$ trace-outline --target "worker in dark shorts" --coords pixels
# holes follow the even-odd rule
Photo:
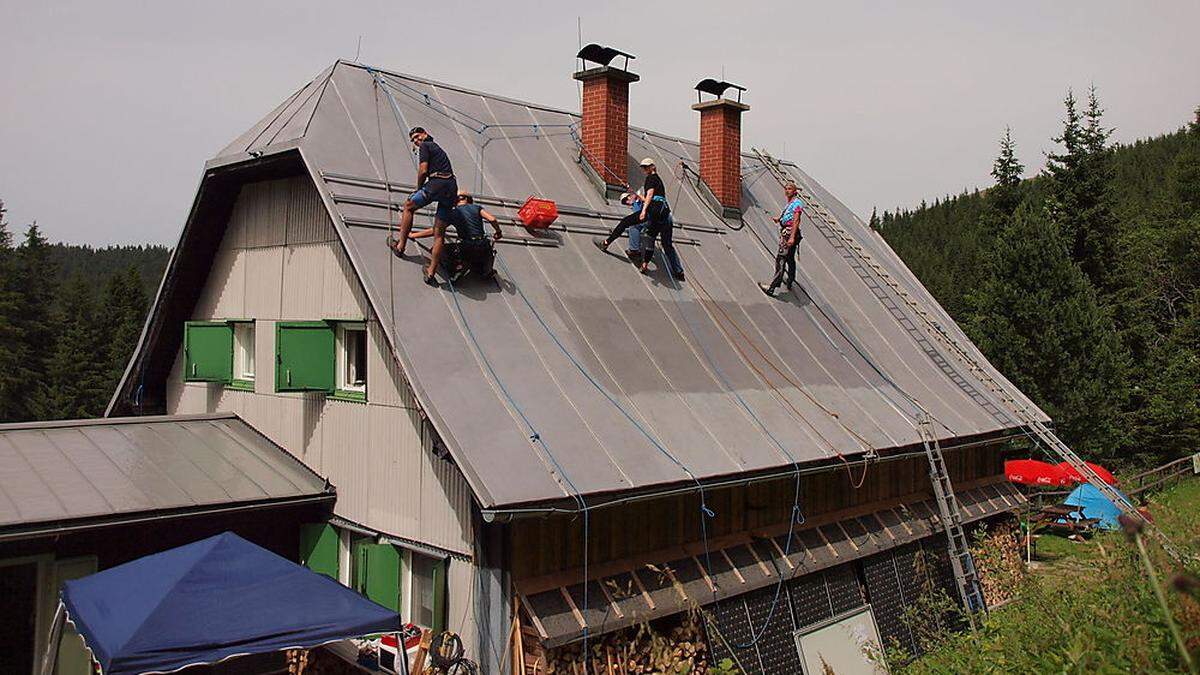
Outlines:
[[[452,282],[459,282],[468,272],[483,279],[491,279],[495,274],[493,266],[495,256],[493,242],[502,240],[502,232],[496,217],[475,203],[471,195],[462,190],[457,193],[458,204],[452,212],[450,223],[455,229],[458,241],[446,244],[441,262],[444,271]],[[410,238],[415,239],[435,236],[435,228],[428,228],[411,234]],[[483,225],[485,221],[493,228],[492,240],[486,237]]]
[[[759,286],[767,296],[772,296],[777,288],[786,281],[786,286],[790,290],[795,281],[796,271],[796,252],[802,237],[799,228],[801,218],[806,204],[800,196],[797,187],[793,181],[788,181],[783,188],[787,202],[779,218],[772,220],[780,225],[780,236],[775,263],[775,273],[770,283],[760,283]]]
[[[645,181],[643,187],[643,204],[640,219],[647,224],[642,241],[642,249],[641,272],[647,272],[649,262],[652,256],[655,239],[661,235],[662,250],[674,279],[681,281],[685,280],[683,268],[673,244],[672,236],[673,222],[669,205],[666,199],[666,191],[662,179],[657,173],[654,161],[650,158],[645,158],[639,163],[645,175]]]
[[[412,225],[415,211],[433,202],[437,202],[432,234],[434,238],[429,265],[423,274],[425,283],[431,286],[438,286],[435,276],[442,253],[445,229],[450,222],[457,199],[457,184],[450,161],[447,155],[427,132],[422,127],[413,127],[409,133],[409,138],[418,154],[417,189],[405,202],[400,223],[400,233],[393,249],[396,255],[403,257]]]

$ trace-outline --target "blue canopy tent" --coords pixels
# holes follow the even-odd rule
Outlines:
[[[1084,482],[1074,489],[1064,501],[1064,504],[1083,507],[1080,510],[1083,518],[1095,518],[1099,520],[1099,526],[1111,530],[1119,528],[1118,518],[1121,514],[1121,510],[1106,497],[1094,485]],[[1121,492],[1120,494],[1129,503],[1129,499]]]
[[[235,656],[317,646],[342,639],[399,630],[399,615],[329,579],[228,532],[146,557],[65,584],[62,597],[66,618],[74,624],[106,675],[171,672],[194,664],[214,663]]]

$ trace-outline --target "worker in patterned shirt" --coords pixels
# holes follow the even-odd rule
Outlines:
[[[775,262],[774,275],[769,283],[760,283],[759,286],[766,295],[772,296],[778,287],[786,282],[786,286],[790,290],[795,281],[796,271],[796,252],[802,237],[799,227],[801,218],[806,204],[800,196],[796,184],[789,180],[784,187],[785,195],[787,202],[779,218],[773,219],[780,227],[780,237]]]

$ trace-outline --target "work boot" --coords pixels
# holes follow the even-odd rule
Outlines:
[[[672,275],[675,280],[681,282],[685,282],[686,280],[684,272],[680,271]]]
[[[758,285],[761,290],[769,297],[773,297],[774,292],[774,288],[769,284],[759,283]]]
[[[608,246],[610,245],[610,242],[606,239],[598,237],[594,237],[591,242],[601,251],[607,253]]]
[[[426,276],[422,273],[423,278],[423,282],[427,285],[435,288],[439,287],[439,283],[437,280],[435,275]]]
[[[450,278],[451,283],[458,283],[469,274],[470,269],[464,266],[454,271]]]

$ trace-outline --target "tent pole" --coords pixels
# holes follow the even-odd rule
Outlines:
[[[52,623],[45,653],[41,662],[40,675],[50,675],[54,672],[65,618],[65,607],[61,600],[57,606]]]

